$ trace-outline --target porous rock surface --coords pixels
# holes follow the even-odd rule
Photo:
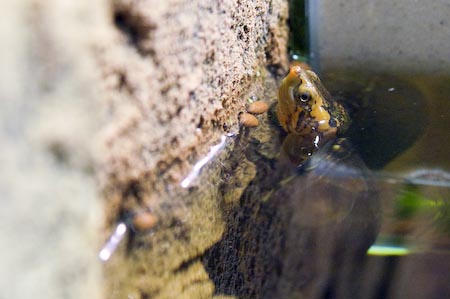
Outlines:
[[[112,24],[115,35],[98,51],[99,65],[104,75],[108,110],[107,120],[109,124],[105,131],[105,141],[108,151],[104,168],[106,175],[114,174],[116,182],[123,183],[147,173],[152,182],[158,177],[173,183],[178,183],[196,159],[207,152],[207,148],[218,140],[219,135],[224,132],[237,130],[238,112],[244,109],[246,95],[262,83],[267,66],[276,72],[286,67],[286,28],[287,6],[283,1],[222,1],[215,3],[208,1],[115,1],[112,5]]]
[[[95,52],[103,83],[104,127],[99,138],[103,147],[98,176],[106,208],[106,220],[105,239],[119,221],[129,223],[136,213],[150,210],[159,220],[156,226],[146,231],[139,231],[131,226],[126,240],[106,264],[107,293],[109,298],[213,298],[216,288],[201,262],[205,252],[222,238],[226,222],[225,208],[235,204],[247,182],[254,176],[251,167],[243,170],[242,185],[236,192],[223,195],[218,187],[223,181],[220,166],[234,146],[231,137],[216,161],[208,164],[201,176],[186,190],[179,185],[192,169],[194,164],[208,153],[210,147],[218,143],[222,134],[239,132],[238,115],[244,110],[249,98],[260,98],[268,102],[274,100],[264,98],[267,82],[272,82],[287,69],[287,3],[282,1],[140,1],[118,0],[111,3],[110,39],[99,41]]]
[[[222,237],[224,223],[218,187],[220,179],[218,163],[203,172],[211,180],[198,182],[185,192],[178,186],[197,160],[205,155],[225,132],[238,132],[238,116],[250,96],[263,96],[264,82],[287,68],[286,31],[287,3],[283,1],[155,1],[20,0],[3,2],[4,15],[0,27],[2,41],[0,93],[2,104],[0,123],[0,161],[0,192],[2,199],[0,234],[1,255],[0,298],[212,298],[215,288],[200,260],[204,252]],[[124,221],[140,209],[150,210],[160,219],[155,229],[139,234],[131,228],[126,240],[106,264],[106,294],[97,256],[98,250],[118,221]],[[227,204],[232,205],[238,196],[227,194]],[[233,148],[229,142],[224,152]],[[251,169],[243,172],[251,177]],[[106,224],[100,234],[99,226]],[[107,212],[102,213],[101,202]]]
[[[0,196],[1,200],[0,217],[0,298],[102,298],[101,267],[96,254],[100,244],[100,227],[103,216],[94,175],[96,133],[99,128],[99,107],[98,103],[100,82],[92,50],[94,43],[105,38],[106,22],[106,5],[101,1],[43,1],[20,0],[2,2],[3,17],[0,23],[0,36],[2,43],[0,50],[0,145]]]

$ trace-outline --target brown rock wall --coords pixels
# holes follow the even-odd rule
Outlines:
[[[180,182],[189,172],[195,163],[207,153],[211,146],[218,143],[222,134],[239,131],[239,112],[244,111],[249,97],[257,97],[267,101],[264,97],[269,81],[274,86],[274,77],[284,72],[287,66],[286,41],[287,2],[278,1],[112,1],[111,6],[111,40],[98,42],[96,55],[104,84],[104,128],[102,132],[103,152],[99,175],[107,211],[107,232],[111,231],[118,221],[129,223],[134,214],[142,210],[152,211],[160,221],[152,230],[145,232],[131,231],[124,243],[106,265],[109,294],[119,297],[132,294],[142,298],[173,298],[175,292],[178,298],[211,298],[214,288],[200,262],[204,252],[222,237],[225,228],[226,206],[235,202],[242,191],[227,194],[225,200],[218,187],[222,182],[220,163],[234,147],[230,138],[219,160],[209,165],[202,175],[202,180],[195,182],[189,192],[180,188]]]

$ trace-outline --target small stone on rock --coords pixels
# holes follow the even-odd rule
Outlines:
[[[248,112],[254,114],[261,114],[267,112],[267,111],[269,107],[265,102],[259,101],[257,101],[250,104],[247,109]]]
[[[150,229],[154,227],[157,224],[158,220],[157,216],[150,212],[140,212],[134,216],[132,221],[133,225],[134,228],[141,231]]]
[[[239,118],[240,119],[240,123],[246,127],[254,127],[258,126],[259,122],[257,118],[251,114],[247,113],[242,113]]]

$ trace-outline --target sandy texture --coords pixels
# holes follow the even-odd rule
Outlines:
[[[96,251],[99,246],[99,229],[103,214],[99,204],[93,172],[94,164],[95,133],[99,128],[95,86],[99,86],[90,49],[101,36],[106,23],[105,15],[106,7],[102,2],[78,1],[3,1],[1,5],[3,16],[0,25],[0,36],[2,43],[0,50],[0,96],[2,105],[0,111],[0,195],[2,203],[0,217],[0,298],[102,298],[100,263],[96,260]]]
[[[249,97],[262,97],[266,81],[284,72],[287,66],[286,43],[287,2],[283,1],[54,1],[21,0],[2,3],[4,15],[0,24],[1,48],[0,93],[2,107],[0,114],[0,161],[0,192],[2,199],[0,231],[0,298],[100,298],[104,296],[111,298],[212,298],[215,288],[200,260],[205,251],[222,237],[225,226],[222,195],[217,187],[220,183],[220,166],[233,146],[229,139],[217,163],[202,173],[210,179],[196,182],[188,191],[178,186],[194,165],[225,132],[238,132],[238,113],[244,110]],[[106,265],[108,293],[103,295],[104,285],[97,256],[98,248],[119,220],[128,221],[140,210],[150,211],[159,219],[155,229],[144,232],[131,231],[119,250]],[[227,196],[227,204],[232,205],[242,191]],[[102,233],[97,229],[106,222]]]
[[[135,214],[143,210],[153,212],[160,222],[150,231],[137,231],[132,227],[127,239],[106,265],[108,297],[122,298],[131,294],[136,298],[211,298],[214,293],[214,286],[200,261],[207,250],[222,238],[225,227],[224,199],[218,187],[222,183],[221,164],[234,146],[231,137],[218,160],[207,167],[201,179],[194,182],[189,190],[182,190],[180,183],[196,162],[208,153],[210,147],[218,143],[222,134],[239,132],[238,115],[244,111],[250,97],[263,97],[267,81],[283,73],[287,66],[286,44],[287,40],[287,3],[283,1],[131,1],[121,0],[111,2],[111,35],[109,40],[99,42],[96,51],[98,66],[102,73],[104,92],[104,127],[100,138],[104,147],[99,176],[107,210],[105,236],[112,231],[119,220],[129,223]],[[227,195],[226,202],[230,204],[239,199],[240,190],[233,195]]]
[[[99,64],[104,76],[107,95],[107,120],[110,124],[105,130],[105,143],[108,149],[104,165],[105,175],[115,175],[114,182],[109,181],[105,184],[127,183],[131,179],[139,178],[145,172],[149,177],[149,181],[155,181],[158,176],[172,183],[178,183],[198,157],[206,153],[208,147],[217,140],[224,131],[237,131],[238,112],[243,110],[248,91],[256,85],[261,85],[268,65],[275,72],[286,67],[286,4],[281,1],[266,2],[262,1],[243,3],[228,1],[212,4],[208,1],[168,1],[163,4],[158,1],[114,1],[112,8],[112,18],[116,35],[98,51]]]

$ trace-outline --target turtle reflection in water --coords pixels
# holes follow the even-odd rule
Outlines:
[[[257,152],[264,146],[256,142],[239,146],[239,139],[236,154],[236,165],[246,158],[256,165],[257,175],[248,185],[240,198],[239,206],[225,216],[228,221],[226,233],[222,240],[211,249],[205,259],[205,265],[216,286],[216,292],[234,295],[244,298],[358,298],[358,279],[361,273],[366,250],[374,241],[378,227],[379,208],[376,193],[367,175],[365,166],[345,139],[339,138],[346,130],[351,120],[341,104],[333,100],[314,73],[294,66],[281,84],[276,114],[281,130],[287,135],[282,143],[280,157],[272,159]],[[350,177],[332,175],[335,168],[348,170],[355,174]]]

